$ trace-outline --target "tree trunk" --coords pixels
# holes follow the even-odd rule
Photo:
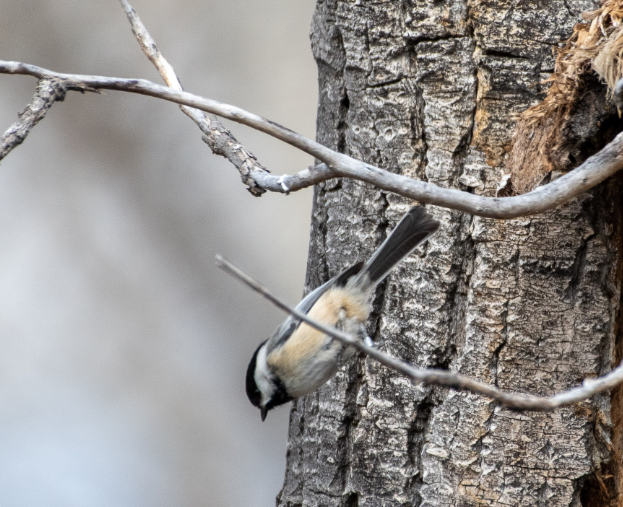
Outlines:
[[[518,1],[492,0],[486,2],[397,0],[373,1],[319,0],[312,27],[312,45],[319,69],[318,140],[327,146],[390,170],[441,185],[495,196],[515,122],[514,116],[539,100],[542,88],[538,83],[554,70],[552,48],[568,37],[581,12],[596,8],[589,0]],[[341,506],[398,505],[421,506],[620,506],[622,406],[618,392],[550,413],[518,413],[496,407],[490,400],[472,394],[412,385],[400,375],[362,357],[343,369],[322,389],[294,403],[291,414],[286,477],[277,505]],[[615,178],[557,210],[539,216],[500,222],[429,206],[442,225],[440,232],[403,262],[377,291],[368,331],[380,348],[420,367],[449,368],[509,390],[548,395],[577,385],[583,378],[606,374],[621,357],[617,323],[620,305],[621,227],[620,180]],[[307,287],[308,291],[346,267],[369,256],[412,203],[359,182],[335,179],[315,188]]]

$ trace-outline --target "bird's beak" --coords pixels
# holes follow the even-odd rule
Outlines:
[[[266,407],[261,407],[261,417],[262,423],[265,420],[268,410]]]

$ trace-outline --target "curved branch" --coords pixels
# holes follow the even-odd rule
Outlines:
[[[427,385],[436,385],[459,390],[465,390],[491,398],[507,408],[524,411],[551,411],[560,407],[583,401],[593,396],[609,390],[623,382],[623,363],[606,375],[597,379],[586,379],[581,386],[569,390],[550,397],[510,393],[494,386],[451,371],[431,369],[418,369],[375,348],[367,345],[358,338],[318,322],[301,312],[287,305],[274,295],[264,286],[230,263],[221,256],[216,255],[216,265],[262,295],[282,310],[346,345],[353,347],[388,367],[403,374],[415,382]]]
[[[73,86],[82,85],[97,89],[109,89],[142,94],[167,100],[206,111],[251,127],[290,144],[324,162],[332,173],[330,177],[343,176],[367,182],[378,187],[420,202],[463,211],[479,216],[502,219],[537,214],[556,207],[600,183],[623,167],[623,134],[619,134],[612,142],[577,168],[552,182],[523,195],[508,197],[485,197],[454,189],[442,188],[432,184],[397,175],[332,150],[276,123],[234,106],[155,84],[144,79],[130,79],[57,73],[40,67],[19,62],[0,61],[0,73],[31,75],[39,78],[54,77],[66,80]],[[289,184],[291,176],[272,179],[264,177],[268,186],[286,192],[294,189]],[[320,180],[312,169],[293,177],[312,184]],[[328,179],[329,175],[325,169],[321,169],[324,173],[321,178]]]
[[[253,154],[238,142],[236,138],[212,115],[208,116],[201,111],[181,104],[180,109],[195,122],[203,133],[203,141],[211,148],[212,152],[228,159],[240,172],[243,183],[248,186],[248,190],[254,195],[259,196],[266,191],[262,186],[257,184],[255,180],[248,175],[252,172],[256,172],[260,174],[269,174],[267,170],[261,165]],[[176,90],[183,90],[181,83],[173,68],[157,47],[154,40],[149,33],[132,6],[125,0],[119,0],[131,25],[133,33],[143,52],[156,68],[167,85]]]

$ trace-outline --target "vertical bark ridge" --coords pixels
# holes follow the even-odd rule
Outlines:
[[[578,480],[578,496],[583,507],[617,507],[623,504],[623,462],[622,458],[623,440],[623,417],[622,388],[618,387],[610,393],[597,398],[592,406],[585,404],[578,408],[592,424],[594,436],[594,459],[592,471]],[[621,302],[621,287],[623,275],[623,208],[619,198],[623,189],[623,178],[617,176],[595,190],[595,201],[607,203],[607,206],[594,205],[593,216],[595,229],[605,232],[608,237],[608,246],[611,250],[615,265],[602,270],[599,276],[603,290],[610,295],[612,320],[611,333],[601,341],[600,347],[602,352],[601,371],[606,372],[620,363],[623,358],[623,341],[621,324],[623,317]]]
[[[608,489],[612,507],[623,505],[623,386],[620,386],[611,393],[611,416],[613,429],[610,465],[607,470],[612,479]],[[616,278],[620,290],[623,280],[623,207],[617,199],[611,196],[612,202],[619,202],[618,206],[615,206],[615,225],[613,239],[618,247],[618,260]],[[615,338],[615,343],[613,357],[613,366],[619,364],[623,361],[623,306],[620,301],[614,330]],[[615,188],[620,196],[623,184],[620,177],[616,179],[618,184]],[[623,299],[623,292],[619,298]]]

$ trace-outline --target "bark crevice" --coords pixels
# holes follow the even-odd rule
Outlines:
[[[543,69],[554,68],[551,46],[568,37],[577,21],[561,0],[518,9],[501,2],[352,2],[325,0],[318,3],[314,23],[323,29],[312,36],[320,74],[318,140],[331,147],[342,141],[347,152],[355,158],[442,186],[463,186],[478,195],[496,195],[516,115],[538,100]],[[613,250],[611,235],[614,214],[606,215],[616,195],[593,193],[540,216],[500,222],[429,207],[442,224],[441,231],[404,261],[377,291],[368,331],[380,348],[417,366],[447,368],[510,390],[546,394],[570,388],[581,378],[600,375],[614,343],[614,318],[619,307],[620,282],[613,282],[613,262],[620,262],[621,252]],[[305,428],[291,432],[288,476],[280,505],[288,505],[287,498],[312,506],[374,505],[439,507],[485,505],[576,507],[591,475],[608,463],[607,439],[616,440],[618,420],[606,396],[548,414],[514,413],[470,394],[414,385],[372,361],[364,360],[343,370],[326,386],[296,405],[305,413]],[[316,247],[310,249],[309,280],[317,280],[323,261],[327,276],[371,254],[412,202],[345,178],[336,190],[316,189],[312,232],[319,235]],[[336,116],[345,93],[349,101],[344,125]],[[577,11],[589,9],[588,0],[566,0]],[[603,125],[582,125],[601,133]],[[590,149],[581,147],[576,162]],[[303,455],[302,466],[293,458]]]

